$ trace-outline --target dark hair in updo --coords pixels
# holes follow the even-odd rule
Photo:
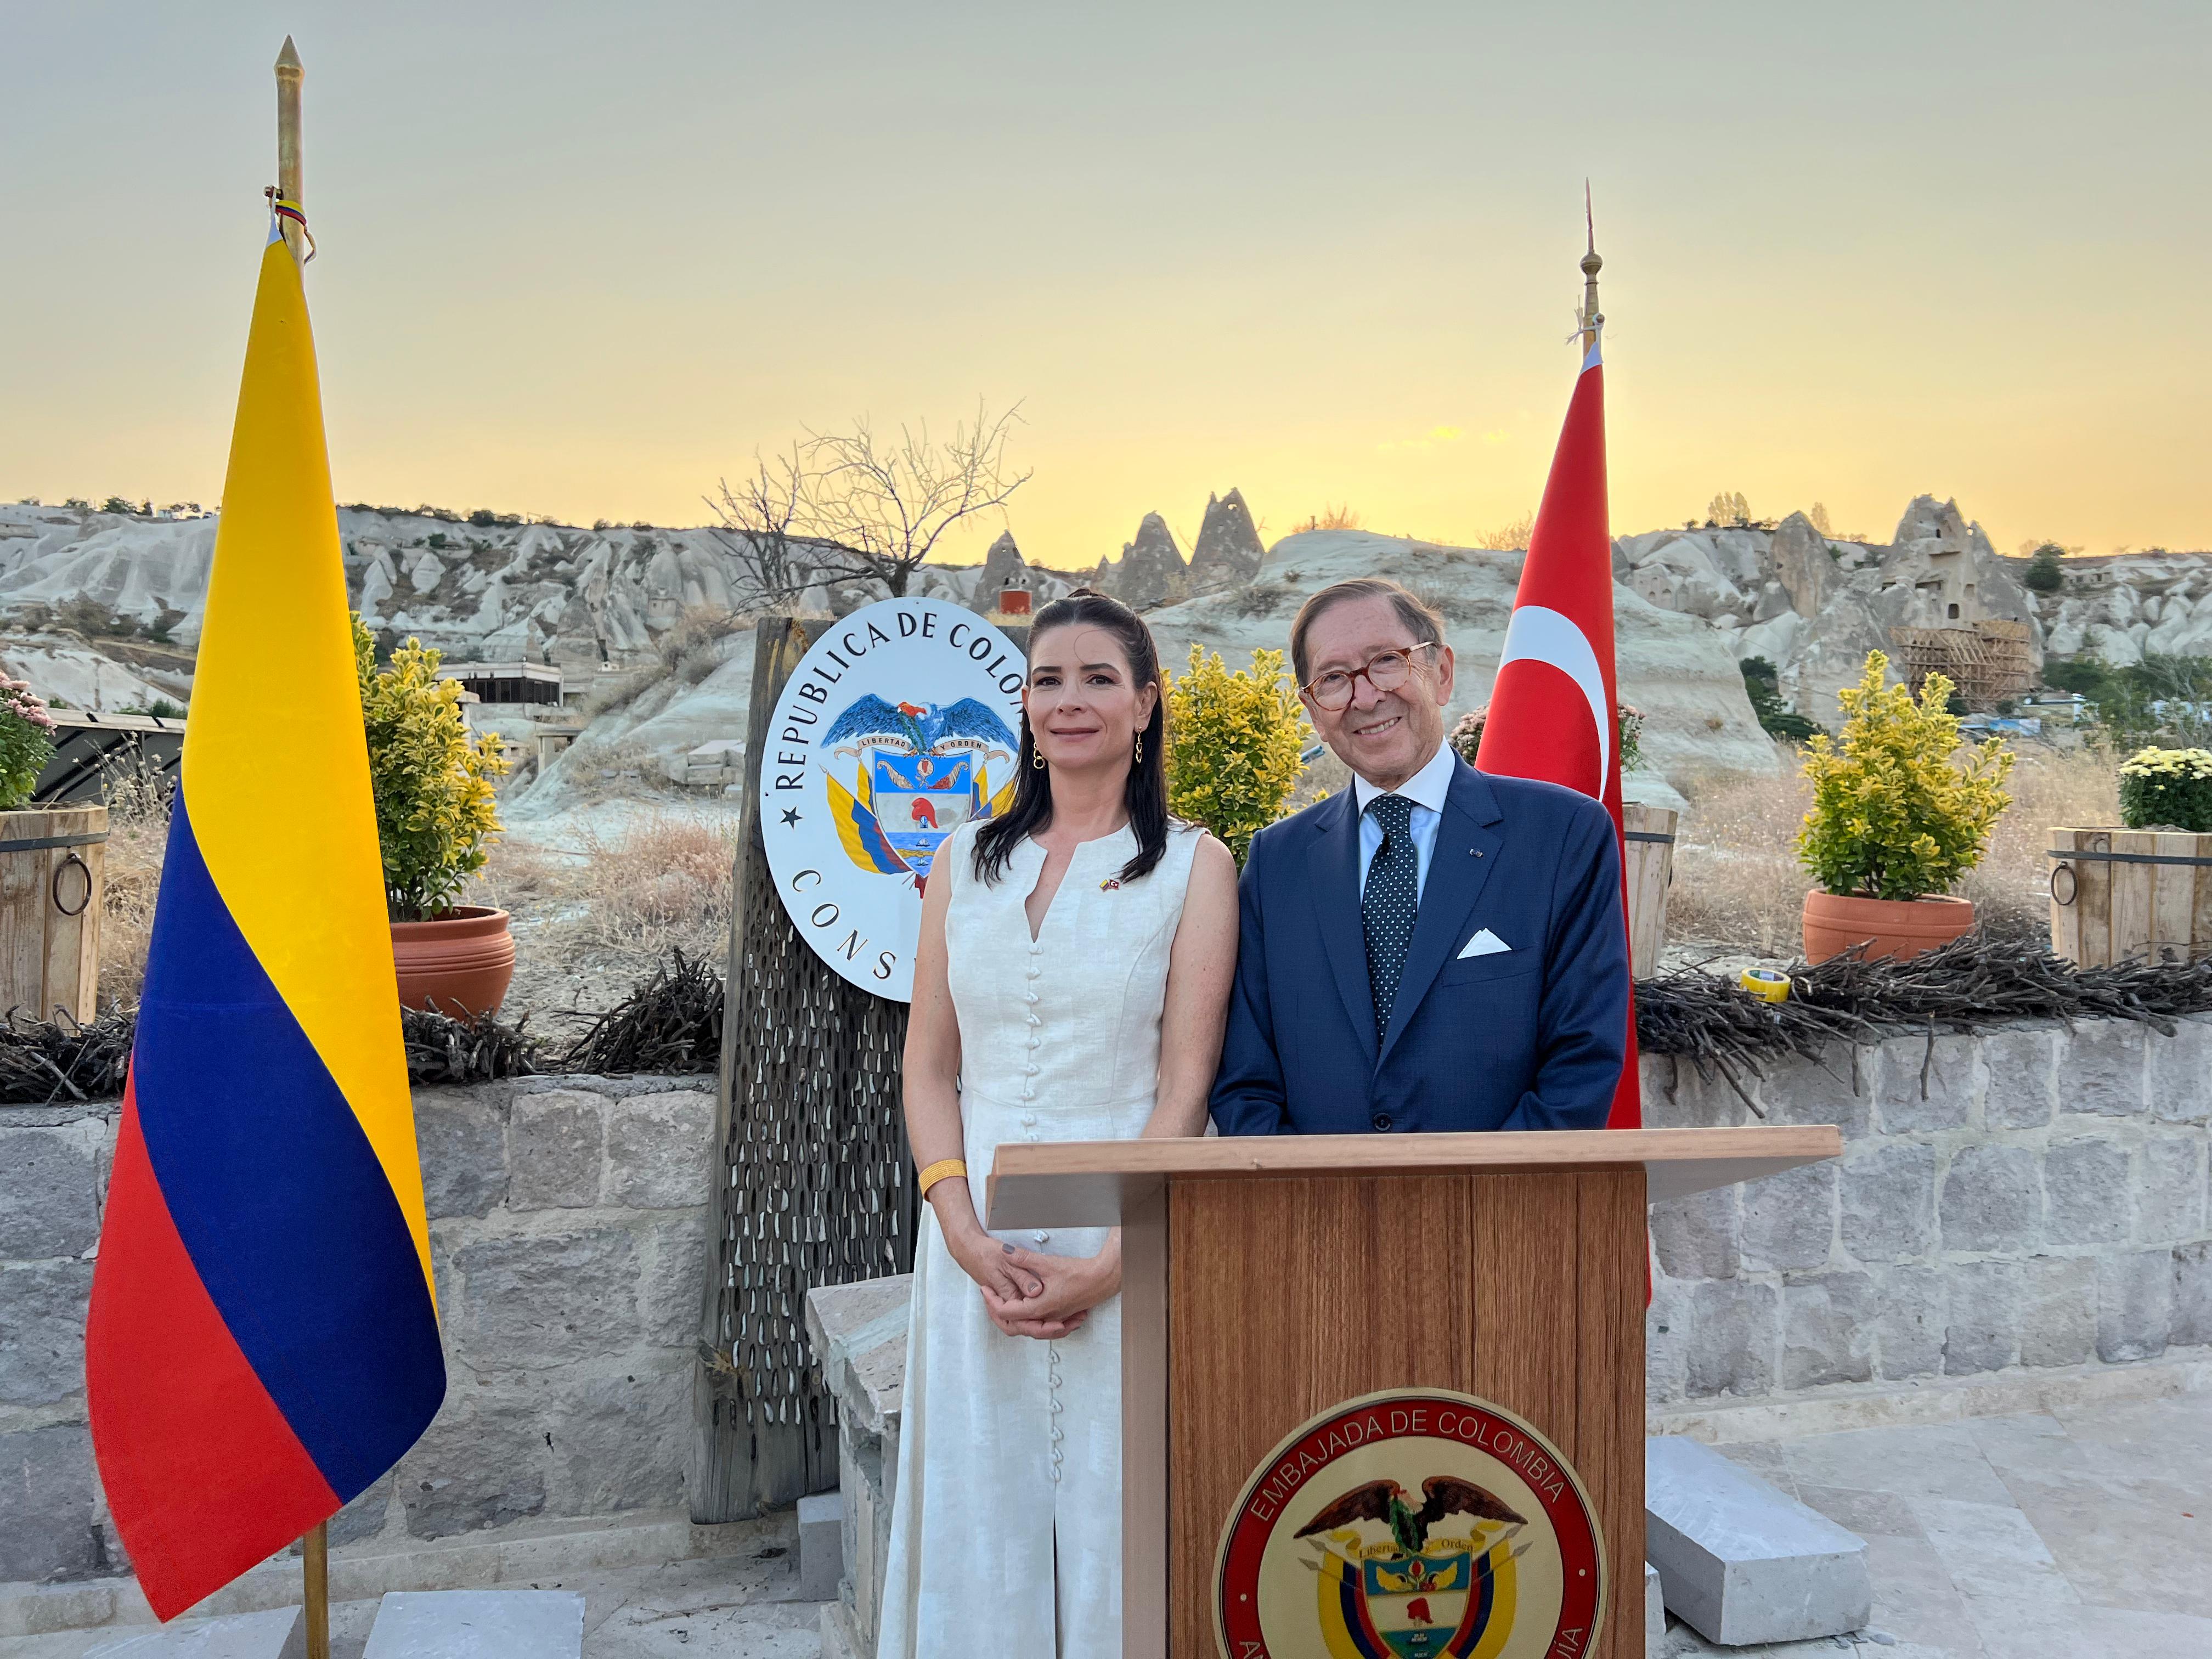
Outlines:
[[[1079,588],[1042,608],[1029,631],[1031,646],[1048,631],[1076,625],[1096,627],[1115,635],[1127,662],[1134,689],[1152,684],[1159,692],[1149,723],[1142,731],[1143,758],[1131,764],[1125,787],[1125,805],[1139,849],[1121,871],[1121,879],[1132,881],[1150,872],[1164,857],[1170,823],[1164,769],[1165,690],[1154,640],[1143,619],[1119,601],[1088,588]],[[1050,768],[1036,766],[1034,738],[1025,708],[1022,717],[1015,800],[1006,813],[986,821],[974,839],[973,867],[976,879],[994,883],[1004,874],[1013,852],[1022,841],[1048,825],[1053,815]]]

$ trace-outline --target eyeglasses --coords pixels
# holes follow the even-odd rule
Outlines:
[[[1414,654],[1440,648],[1433,641],[1404,648],[1385,651],[1370,658],[1361,668],[1347,671],[1335,670],[1322,674],[1302,690],[1319,708],[1335,713],[1347,708],[1354,698],[1356,680],[1364,677],[1376,692],[1391,692],[1407,683],[1415,672]]]

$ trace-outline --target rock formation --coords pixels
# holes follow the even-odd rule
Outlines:
[[[1224,497],[1210,496],[1189,562],[1190,588],[1194,595],[1249,583],[1256,573],[1267,553],[1257,528],[1239,489],[1232,488]]]
[[[1010,530],[1002,532],[988,549],[976,597],[988,605],[1006,586],[1030,586],[1030,570]]]
[[[618,526],[588,529],[548,524],[479,526],[428,514],[344,507],[337,514],[349,599],[371,628],[417,637],[455,657],[583,665],[641,658],[657,636],[692,605],[757,610],[758,586],[743,544],[709,530]],[[148,623],[173,609],[173,639],[191,647],[200,634],[216,519],[174,520],[0,502],[0,625],[88,598],[112,613]],[[987,567],[927,565],[915,574],[911,592],[985,610]],[[787,603],[815,612],[843,612],[868,598],[864,584],[817,584]],[[1024,565],[1040,601],[1067,591],[1070,579]]]
[[[1822,607],[1828,593],[1840,579],[1838,564],[1826,540],[1803,512],[1792,512],[1775,531],[1771,550],[1776,574],[1788,599],[1790,608],[1803,617],[1815,616]]]
[[[1139,611],[1184,599],[1189,591],[1190,574],[1173,535],[1163,517],[1156,512],[1145,514],[1134,539],[1125,545],[1119,561],[1101,560],[1091,585]]]
[[[1403,583],[1442,612],[1456,660],[1455,689],[1448,720],[1487,702],[1525,555],[1448,547],[1358,531],[1311,531],[1290,535],[1273,544],[1253,583],[1242,588],[1190,599],[1146,615],[1169,671],[1182,672],[1193,645],[1220,653],[1231,669],[1245,668],[1255,648],[1286,650],[1291,621],[1307,596],[1335,581],[1382,574]],[[1614,588],[1617,665],[1621,695],[1647,716],[1643,744],[1648,770],[1687,782],[1702,772],[1776,773],[1774,748],[1756,723],[1737,665],[1736,633],[1649,603],[1632,588]],[[1646,781],[1640,798],[1666,799]]]
[[[2035,605],[2008,565],[1953,503],[1923,495],[1906,507],[1892,544],[1836,542],[1820,535],[1802,514],[1793,514],[1773,531],[1753,527],[1654,532],[1622,538],[1615,544],[1616,577],[1656,606],[1697,616],[1735,635],[1739,656],[1762,656],[1777,665],[1783,693],[1802,713],[1830,727],[1841,718],[1835,692],[1858,679],[1866,653],[1875,648],[1897,656],[1896,628],[1968,628],[1983,618],[2028,623],[2031,660],[2039,668],[2043,647]]]

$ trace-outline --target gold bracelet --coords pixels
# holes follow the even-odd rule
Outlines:
[[[939,1181],[954,1176],[966,1176],[968,1170],[963,1160],[954,1158],[940,1160],[924,1168],[918,1176],[919,1195],[926,1200],[932,1187]]]

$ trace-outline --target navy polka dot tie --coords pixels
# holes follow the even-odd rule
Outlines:
[[[1382,829],[1383,839],[1368,869],[1362,904],[1367,962],[1378,1045],[1388,1030],[1417,915],[1419,897],[1418,854],[1409,830],[1413,803],[1403,795],[1386,794],[1375,797],[1364,809]]]

